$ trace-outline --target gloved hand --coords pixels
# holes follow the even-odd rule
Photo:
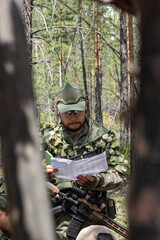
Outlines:
[[[92,189],[97,187],[98,186],[99,188],[99,184],[102,182],[103,183],[100,177],[96,176],[81,176],[81,175],[77,177],[77,183],[83,187],[85,189]]]

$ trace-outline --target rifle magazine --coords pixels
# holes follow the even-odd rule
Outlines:
[[[69,226],[67,232],[67,236],[70,237],[76,238],[80,230],[80,228],[83,222],[78,219],[72,218],[69,224]]]

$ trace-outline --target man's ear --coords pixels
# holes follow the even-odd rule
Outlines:
[[[56,103],[56,107],[55,105],[57,112],[57,114],[60,115],[60,112],[59,112],[57,104]]]

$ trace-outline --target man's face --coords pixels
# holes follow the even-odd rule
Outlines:
[[[85,110],[83,111],[71,111],[64,113],[59,113],[62,123],[65,129],[72,134],[76,134],[80,133],[83,129],[85,122]]]

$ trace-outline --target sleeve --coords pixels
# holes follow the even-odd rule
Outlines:
[[[106,173],[101,173],[94,175],[94,176],[96,180],[95,185],[92,189],[100,191],[105,191],[113,189],[119,186],[123,181],[119,174],[118,173],[108,172],[104,172]]]
[[[105,191],[113,189],[119,186],[123,181],[122,177],[120,176],[125,176],[127,168],[127,167],[129,164],[127,160],[124,157],[120,150],[118,137],[115,132],[110,130],[110,131],[102,136],[103,144],[103,146],[105,141],[105,146],[104,150],[106,151],[106,156],[108,164],[108,170],[102,173],[96,174],[93,176],[95,177],[94,186],[95,187],[91,188],[99,191]]]

